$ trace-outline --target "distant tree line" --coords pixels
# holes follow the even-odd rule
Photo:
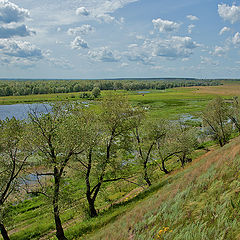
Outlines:
[[[126,97],[118,94],[107,95],[100,103],[98,111],[85,107],[80,103],[56,103],[52,105],[52,110],[47,113],[40,114],[32,109],[27,120],[21,121],[14,118],[0,121],[0,230],[4,240],[9,239],[5,225],[5,219],[7,215],[7,204],[9,204],[9,197],[20,190],[23,182],[18,179],[24,179],[24,170],[30,167],[31,159],[34,159],[36,165],[41,167],[41,172],[37,172],[37,177],[47,176],[52,178],[45,188],[42,183],[38,188],[28,193],[42,194],[51,200],[56,230],[56,235],[59,240],[66,240],[60,216],[60,202],[62,189],[67,172],[72,177],[78,178],[84,186],[84,190],[79,198],[85,197],[90,217],[97,217],[96,200],[102,191],[106,190],[108,184],[124,180],[143,185],[151,186],[152,182],[157,180],[152,176],[159,170],[167,174],[172,170],[168,160],[176,161],[183,167],[190,161],[192,152],[199,147],[198,137],[203,130],[207,136],[217,141],[223,147],[229,140],[233,132],[240,132],[240,107],[237,97],[228,102],[221,98],[213,99],[202,113],[203,126],[202,130],[189,126],[182,122],[163,119],[148,120],[144,109],[131,106]],[[72,170],[68,172],[70,166]]]
[[[0,80],[0,96],[18,96],[38,94],[64,93],[92,91],[96,87],[102,90],[134,90],[153,89],[162,90],[177,87],[204,86],[220,85],[220,81],[210,80],[184,80],[179,80],[29,80],[25,81],[15,80]]]

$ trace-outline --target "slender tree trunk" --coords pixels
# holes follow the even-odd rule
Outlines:
[[[59,197],[60,179],[62,177],[60,177],[58,169],[55,166],[54,171],[54,189],[53,204],[54,216],[56,228],[56,236],[58,239],[59,240],[67,240],[67,239],[64,234],[64,232],[61,221],[60,217],[59,208]]]
[[[61,220],[59,216],[59,212],[58,207],[56,208],[54,208],[54,214],[56,229],[56,237],[60,240],[67,240],[67,239],[64,234],[64,232],[62,226]]]
[[[138,149],[141,159],[142,157],[143,163],[144,179],[148,185],[149,186],[151,186],[152,185],[150,180],[148,176],[147,169],[147,167],[148,155],[145,161],[144,158],[141,146],[140,145],[141,142],[140,139],[137,127],[136,130],[136,131],[135,135],[137,140],[138,146],[139,149]]]
[[[96,217],[98,215],[96,210],[95,207],[95,203],[94,198],[93,200],[88,192],[87,194],[87,199],[89,207],[90,217]]]
[[[102,172],[99,178],[99,181],[97,185],[91,191],[90,180],[90,175],[92,164],[92,150],[94,149],[90,149],[88,157],[88,164],[86,178],[85,178],[87,189],[86,195],[89,206],[90,215],[91,217],[95,217],[98,215],[96,210],[95,207],[95,201],[98,194],[102,185],[103,180],[104,178],[106,167],[110,160],[110,152],[112,144],[114,138],[115,130],[113,130],[108,144],[107,143],[106,154],[106,159],[104,163],[103,164]]]
[[[228,139],[224,136],[223,141],[223,146],[227,144],[228,143]]]
[[[144,168],[144,179],[148,185],[150,187],[152,184],[148,176],[147,167],[147,162],[144,162],[144,166],[143,164]]]
[[[169,172],[165,167],[165,161],[163,160],[161,161],[162,165],[162,169],[165,174],[169,174]]]
[[[220,148],[221,147],[225,146],[224,145],[222,141],[222,139],[219,139]]]
[[[185,164],[185,161],[186,157],[185,152],[182,157],[180,159],[181,163],[181,167],[184,168]]]
[[[151,152],[154,145],[154,142],[153,142],[150,147],[147,153],[146,160],[145,158],[144,165],[144,178],[148,185],[150,187],[152,184],[148,176],[147,169],[147,165],[149,158]],[[143,158],[143,155],[142,156]]]
[[[97,216],[97,212],[95,208],[95,201],[96,197],[94,196],[96,195],[95,192],[93,197],[90,196],[92,195],[91,193],[90,176],[92,165],[92,148],[89,149],[88,158],[88,162],[87,171],[85,179],[87,189],[86,191],[86,195],[88,203],[90,217],[95,217]]]
[[[7,230],[6,230],[4,225],[2,224],[4,223],[0,223],[0,229],[2,236],[4,240],[10,240],[9,236],[8,235]]]

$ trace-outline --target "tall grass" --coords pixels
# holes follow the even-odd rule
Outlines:
[[[175,181],[159,190],[155,195],[143,202],[131,211],[113,223],[96,233],[84,239],[98,239],[111,240],[135,239],[139,240],[146,239],[177,239],[181,240],[185,239],[189,240],[222,239],[239,239],[240,235],[240,183],[239,179],[240,161],[239,152],[240,154],[239,138],[232,143],[210,154],[199,162],[182,171],[182,176]]]

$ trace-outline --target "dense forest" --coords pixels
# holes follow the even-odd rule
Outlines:
[[[159,79],[145,80],[147,79],[139,80],[128,80],[122,79],[124,80],[4,80],[0,81],[0,96],[19,96],[37,94],[65,93],[75,92],[79,92],[92,91],[96,86],[101,90],[134,90],[153,89],[162,90],[177,87],[204,86],[220,85],[220,82],[215,80],[208,80],[186,79],[167,79],[165,80]]]

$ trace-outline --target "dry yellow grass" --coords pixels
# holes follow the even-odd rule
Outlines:
[[[193,93],[202,94],[218,95],[225,96],[240,96],[240,83],[236,84],[229,84],[217,86],[200,86],[196,88],[197,87],[190,87],[188,88],[193,89]]]

